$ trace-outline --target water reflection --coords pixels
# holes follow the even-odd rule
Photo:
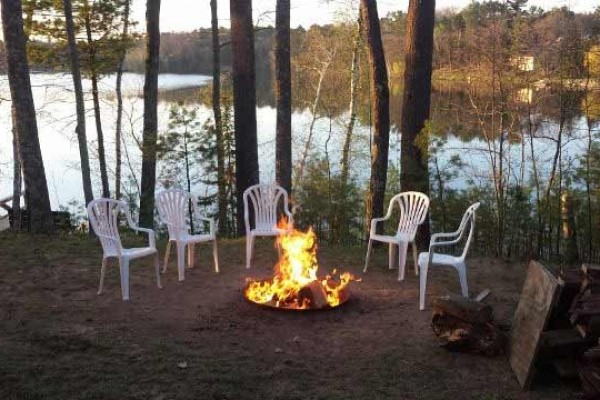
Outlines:
[[[503,158],[506,163],[508,179],[526,181],[532,155],[525,151],[533,139],[540,174],[547,173],[556,145],[555,139],[560,126],[570,139],[561,146],[564,159],[575,159],[585,151],[586,115],[594,119],[594,130],[600,117],[600,94],[588,95],[581,90],[559,90],[555,88],[520,88],[501,97],[466,83],[435,82],[432,97],[432,133],[447,140],[435,155],[442,166],[457,156],[465,163],[458,177],[449,183],[450,187],[464,187],[469,184],[485,185],[490,183],[490,150],[497,151],[497,141],[504,140]],[[32,74],[42,150],[54,209],[73,200],[80,201],[83,197],[80,180],[79,159],[74,128],[75,121],[71,79],[67,74]],[[330,82],[326,86],[315,126],[314,141],[311,151],[313,157],[328,157],[333,170],[338,170],[345,128],[348,116],[346,88],[340,88],[340,82]],[[160,101],[159,108],[159,133],[167,129],[169,108],[175,103],[182,102],[197,108],[201,123],[211,117],[209,98],[200,88],[212,79],[208,76],[163,74],[159,78]],[[134,181],[140,170],[139,142],[142,130],[143,104],[142,99],[143,75],[125,74],[123,84],[125,95],[125,130],[124,181]],[[260,179],[268,182],[274,178],[275,130],[275,111],[271,76],[266,73],[257,75],[257,85]],[[360,186],[368,179],[369,166],[370,120],[368,91],[366,87],[361,94],[356,131],[352,145],[352,174]],[[306,140],[312,116],[307,106],[314,100],[314,87],[305,79],[302,89],[295,92],[293,118],[293,150],[295,161]],[[116,107],[114,95],[114,75],[101,80],[102,112],[110,174],[114,169],[114,118]],[[399,150],[402,91],[400,79],[394,78],[391,83],[391,99],[390,114],[392,126],[390,162],[396,168],[399,164]],[[0,148],[0,197],[11,193],[12,151],[8,145]],[[11,143],[10,102],[0,102],[0,142]],[[86,102],[88,123],[87,127],[93,171],[98,171],[96,158],[96,135],[90,99]],[[4,75],[0,80],[0,96],[9,98],[8,83]],[[99,177],[94,175],[94,191],[97,196],[100,191]],[[89,93],[89,82],[84,82],[84,89]],[[209,189],[197,187],[198,191],[205,192]]]

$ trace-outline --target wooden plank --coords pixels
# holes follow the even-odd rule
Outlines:
[[[540,338],[547,324],[558,293],[558,281],[544,266],[537,262],[532,261],[529,266],[523,289],[513,320],[510,341],[510,364],[521,386],[526,389],[530,386],[540,345]]]
[[[480,302],[484,300],[486,298],[491,294],[491,290],[489,289],[485,289],[476,296],[475,301]]]

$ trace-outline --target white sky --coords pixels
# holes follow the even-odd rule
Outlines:
[[[174,31],[189,31],[202,27],[210,27],[210,0],[161,0],[161,31],[165,32]],[[348,4],[358,4],[358,0],[291,0],[291,26],[294,28],[300,25],[307,27],[313,24],[324,24],[340,17],[340,10],[348,10]],[[566,6],[576,12],[592,12],[600,3],[596,0],[529,0],[528,5],[541,7],[546,10],[556,7]],[[261,25],[275,24],[274,12],[276,0],[253,0],[253,5],[255,20],[260,15]],[[400,10],[406,12],[408,7],[408,0],[377,0],[380,17],[385,16],[388,12]],[[133,0],[133,17],[140,22],[138,29],[145,30],[145,0]],[[218,0],[218,8],[220,25],[229,27],[229,0]],[[462,8],[469,4],[472,0],[436,0],[436,9],[451,8]]]

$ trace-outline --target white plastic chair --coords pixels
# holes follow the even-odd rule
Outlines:
[[[474,233],[476,211],[481,204],[478,202],[471,205],[464,214],[458,230],[451,233],[438,233],[431,236],[429,251],[420,253],[418,260],[420,271],[420,310],[424,310],[427,276],[429,267],[435,265],[450,266],[457,270],[459,276],[462,294],[464,297],[468,297],[468,290],[465,259]],[[454,245],[460,242],[467,230],[469,224],[468,235],[461,256],[455,256],[447,254],[435,253],[433,249],[440,247]]]
[[[158,257],[158,254],[155,243],[155,234],[153,230],[137,227],[131,217],[127,204],[123,201],[102,198],[91,201],[88,205],[87,212],[91,226],[100,240],[103,250],[103,257],[98,295],[102,294],[107,262],[110,257],[118,259],[120,270],[121,290],[123,300],[129,300],[129,264],[131,260],[148,256],[154,256],[154,265],[156,272],[157,287],[161,288]],[[144,232],[148,234],[149,242],[148,247],[126,249],[122,246],[118,229],[118,216],[119,212],[124,213],[130,228],[139,232]]]
[[[161,221],[167,225],[169,237],[165,253],[163,272],[166,272],[172,243],[175,242],[177,249],[177,256],[178,278],[182,282],[185,278],[185,270],[184,266],[186,245],[188,250],[188,268],[193,268],[194,264],[195,250],[195,244],[209,241],[213,241],[213,257],[215,272],[219,273],[215,223],[213,219],[202,217],[198,211],[197,200],[196,196],[186,191],[177,189],[168,189],[158,193],[157,198],[157,206]],[[190,226],[188,217],[190,200],[192,205],[192,211],[197,220],[208,222],[209,226],[209,232],[204,234],[193,234],[190,230]]]
[[[404,280],[405,272],[406,256],[409,242],[412,244],[415,274],[418,275],[417,254],[417,248],[415,242],[415,238],[417,231],[419,225],[423,223],[427,214],[430,200],[425,193],[410,191],[397,194],[391,199],[386,216],[382,218],[375,218],[371,220],[370,234],[364,269],[363,272],[366,273],[372,248],[372,241],[377,241],[389,243],[389,269],[393,269],[394,253],[394,246],[398,244],[398,255],[399,281]],[[388,220],[391,216],[395,204],[398,204],[400,211],[400,216],[397,230],[395,235],[391,236],[377,234],[375,225],[379,222]]]
[[[285,189],[273,183],[274,184],[259,184],[251,186],[245,190],[243,195],[244,213],[244,218],[246,233],[246,268],[250,268],[251,260],[253,256],[254,246],[254,240],[256,236],[275,236],[285,233],[287,229],[278,228],[278,205],[280,200],[283,199],[283,211],[286,215],[288,219],[288,228],[293,225],[293,216],[289,209],[288,193]],[[254,217],[254,228],[251,228],[250,217],[251,211]]]

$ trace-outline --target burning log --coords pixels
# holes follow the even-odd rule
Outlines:
[[[298,299],[301,305],[306,303],[307,307],[320,309],[326,307],[328,304],[327,299],[327,295],[323,286],[320,282],[315,280],[306,285],[299,290],[298,295]]]
[[[317,273],[318,269],[316,236],[310,228],[307,232],[301,232],[294,229],[282,229],[283,233],[276,238],[281,252],[279,260],[275,267],[273,279],[258,281],[248,278],[248,284],[243,295],[250,301],[262,305],[282,309],[297,310],[334,308],[346,302],[349,297],[349,283],[355,278],[348,272],[336,275],[336,271],[321,280]]]
[[[440,340],[440,345],[448,350],[470,352],[491,356],[500,354],[504,352],[506,341],[505,335],[492,323],[492,310],[490,306],[458,295],[451,295],[438,298],[434,301],[431,324],[435,334]]]

